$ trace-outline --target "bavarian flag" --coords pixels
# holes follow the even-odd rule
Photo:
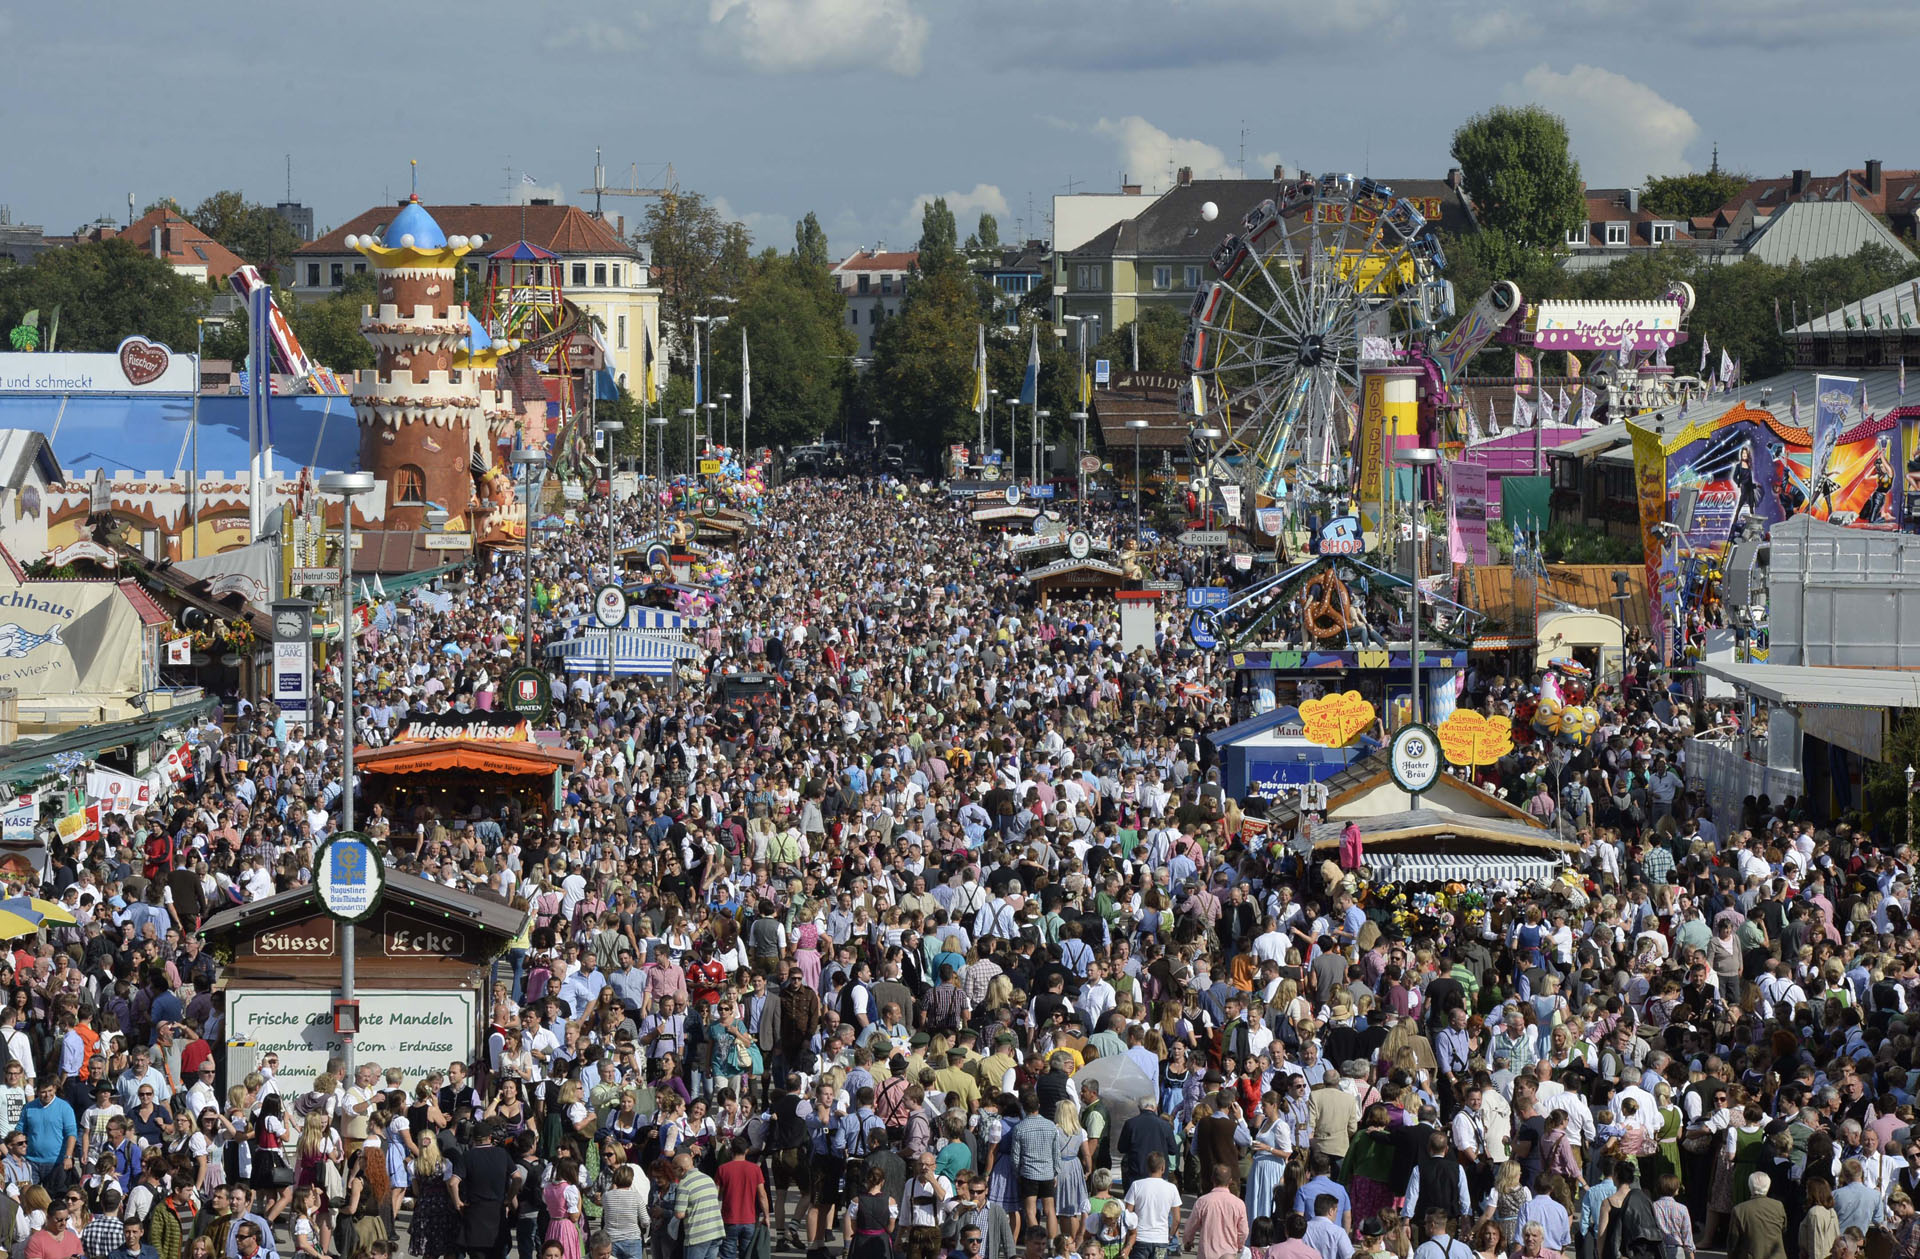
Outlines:
[[[649,331],[643,321],[643,392],[645,400],[648,404],[655,404],[658,400],[657,396],[654,348]]]

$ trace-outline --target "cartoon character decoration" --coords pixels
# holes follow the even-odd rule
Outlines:
[[[1541,680],[1540,695],[1531,718],[1531,728],[1539,735],[1574,746],[1584,746],[1599,726],[1598,710],[1584,702],[1588,698],[1591,670],[1572,658],[1552,658]]]

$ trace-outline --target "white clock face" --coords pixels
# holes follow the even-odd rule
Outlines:
[[[293,639],[299,637],[302,629],[302,620],[298,613],[289,611],[280,613],[276,618],[276,631],[281,639]]]

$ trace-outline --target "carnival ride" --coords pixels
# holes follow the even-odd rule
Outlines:
[[[350,390],[333,370],[315,364],[310,358],[272,295],[271,287],[256,267],[249,264],[240,266],[229,274],[228,282],[244,306],[255,291],[265,289],[268,294],[268,330],[274,363],[280,374],[294,378],[298,388],[317,394],[345,396]]]

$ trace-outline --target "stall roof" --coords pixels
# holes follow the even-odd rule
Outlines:
[[[1819,705],[1891,709],[1920,709],[1920,671],[1819,666],[1736,663],[1701,661],[1698,666],[1702,671],[1772,703],[1792,706]]]
[[[405,740],[375,749],[362,749],[356,753],[356,767],[367,773],[406,774],[452,770],[472,770],[508,774],[550,774],[555,768],[570,769],[578,767],[584,754],[576,750],[545,747],[535,743],[500,740],[436,739],[428,740]]]
[[[1297,708],[1290,706],[1278,706],[1233,725],[1202,736],[1205,742],[1217,750],[1233,745],[1244,739],[1251,738],[1278,726],[1290,723],[1298,724],[1301,719]]]
[[[1359,824],[1365,849],[1370,853],[1432,851],[1436,842],[1464,839],[1496,846],[1520,848],[1542,854],[1579,853],[1580,845],[1549,838],[1549,833],[1530,823],[1501,818],[1482,817],[1427,808],[1353,819]],[[1338,849],[1347,819],[1334,818],[1315,827],[1312,843],[1316,851]],[[1329,813],[1335,810],[1330,794]]]
[[[518,934],[525,923],[528,910],[524,902],[510,903],[454,889],[413,874],[389,871],[380,896],[410,907],[469,920],[486,929],[510,937]],[[200,934],[209,936],[226,933],[262,920],[319,908],[318,896],[310,883],[223,911],[204,921]]]

